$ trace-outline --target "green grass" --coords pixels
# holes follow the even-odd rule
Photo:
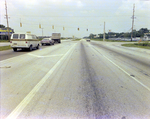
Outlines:
[[[127,41],[117,40],[113,40],[105,39],[106,42],[129,42],[131,41]],[[99,41],[103,41],[103,39],[92,39],[90,40]]]
[[[106,39],[105,41],[110,42],[130,42],[132,41],[128,41],[116,40],[110,40]]]
[[[131,47],[135,47],[139,48],[150,49],[150,44],[147,40],[146,42],[137,43],[129,44],[122,44],[122,46]]]
[[[7,46],[0,46],[0,51],[2,51],[12,49],[10,46],[11,45]]]
[[[9,42],[9,40],[0,40],[0,42]]]
[[[103,41],[103,39],[92,39],[90,40],[99,41]]]

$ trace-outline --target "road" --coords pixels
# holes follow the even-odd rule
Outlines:
[[[0,46],[9,46],[11,44],[8,42],[0,42]]]
[[[150,51],[136,48],[128,48],[120,46],[120,43],[116,43],[98,42],[94,41],[88,42],[82,39],[81,41],[62,41],[62,43],[51,46],[42,46],[39,50],[35,50],[31,52],[23,52],[25,51],[14,52],[11,50],[4,52],[1,55],[0,67],[1,77],[1,94],[0,101],[1,109],[0,114],[2,119],[55,119],[53,118],[62,119],[74,118],[89,119],[150,119]],[[12,55],[7,55],[11,52]]]

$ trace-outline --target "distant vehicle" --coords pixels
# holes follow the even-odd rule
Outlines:
[[[87,42],[90,42],[90,39],[86,39]]]
[[[32,51],[33,48],[39,49],[39,45],[40,43],[36,35],[32,34],[24,33],[26,34],[13,33],[11,36],[10,44],[14,51],[17,51],[17,49],[27,49],[31,51]]]
[[[61,34],[59,33],[52,33],[51,39],[54,40],[55,44],[56,42],[61,43]]]
[[[41,40],[41,44],[44,45],[54,45],[54,40],[53,40],[50,38],[45,38]]]

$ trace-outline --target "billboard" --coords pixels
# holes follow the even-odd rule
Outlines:
[[[8,31],[7,28],[0,28],[0,35],[8,35]],[[14,30],[13,29],[9,29],[10,36],[12,33],[14,33]]]

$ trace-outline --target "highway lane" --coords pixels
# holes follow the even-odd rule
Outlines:
[[[11,44],[8,42],[0,42],[0,46],[9,46]]]
[[[36,50],[33,52],[28,52],[24,54],[1,61],[1,65],[5,68],[1,68],[1,118],[7,118],[29,119],[46,118],[85,118],[122,119],[149,119],[150,115],[150,80],[149,75],[150,77],[149,57],[146,56],[150,53],[137,52],[133,50],[111,45],[109,43],[97,42],[93,41],[89,42],[82,40],[77,42],[73,41],[63,43],[52,47],[48,47],[41,50]]]
[[[0,51],[0,57],[1,55],[0,60],[0,61],[10,58],[14,57],[25,54],[30,52],[30,51],[18,49],[17,52],[14,52],[13,49],[9,49],[11,50]],[[40,46],[39,49],[33,49],[32,52],[36,51],[37,50],[41,50],[48,47],[52,47],[53,46],[45,45],[44,46]],[[56,44],[54,45],[58,45],[60,44]]]
[[[17,52],[14,52],[13,49],[9,49],[11,50],[0,51],[0,61],[10,58],[25,54],[31,52],[29,51],[27,51],[19,49],[18,48]],[[35,47],[32,51],[33,52],[37,50],[41,50],[48,47],[52,47],[53,45],[52,46],[46,45],[42,46],[41,44],[39,48],[40,49],[35,49]],[[62,40],[61,42],[66,43],[64,42],[68,42],[71,40]],[[57,43],[55,43],[55,45],[60,45]],[[1,45],[3,44],[2,42]],[[8,44],[8,43],[7,42],[7,44]],[[57,47],[57,49],[58,49],[58,48]]]

